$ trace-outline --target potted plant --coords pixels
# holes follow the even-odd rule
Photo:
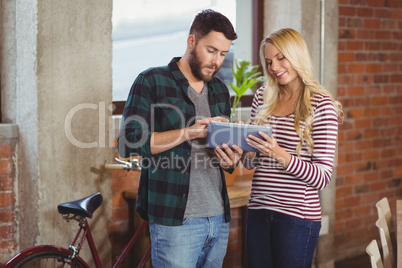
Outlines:
[[[248,89],[256,91],[258,83],[262,82],[264,78],[258,70],[260,66],[256,65],[252,66],[250,62],[246,60],[239,60],[235,59],[233,64],[231,68],[234,82],[229,83],[229,88],[233,90],[236,94],[232,105],[232,109],[230,117],[231,121],[232,121],[241,98]],[[225,176],[226,182],[228,186],[234,183],[235,177],[243,175],[243,167],[241,162],[235,170],[234,170],[232,174],[225,172]],[[249,172],[252,174],[255,171],[253,170]]]
[[[231,68],[234,80],[234,82],[229,83],[229,88],[233,90],[236,94],[232,105],[232,110],[230,118],[232,120],[236,110],[241,98],[245,92],[249,89],[256,91],[258,83],[264,80],[263,76],[261,76],[261,72],[258,71],[259,65],[252,66],[250,62],[246,60],[239,60],[235,59],[233,64]]]

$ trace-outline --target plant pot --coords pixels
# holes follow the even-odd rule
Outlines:
[[[235,169],[231,174],[225,171],[224,172],[225,177],[226,185],[227,186],[233,185],[234,182],[236,177],[241,173],[241,170],[242,166],[238,165]]]
[[[239,164],[235,169],[232,174],[229,173],[225,171],[224,172],[226,183],[227,186],[229,186],[233,185],[236,179],[248,178],[252,178],[252,177],[254,173],[255,169],[249,170],[242,165],[242,163],[239,163]]]

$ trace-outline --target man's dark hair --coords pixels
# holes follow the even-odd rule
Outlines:
[[[207,35],[212,31],[220,32],[223,33],[226,38],[233,41],[233,40],[237,39],[237,35],[234,29],[232,24],[228,18],[220,13],[210,9],[202,11],[196,15],[190,29],[190,34],[195,34],[196,38],[200,39]]]

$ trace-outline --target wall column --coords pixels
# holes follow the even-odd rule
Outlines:
[[[304,38],[310,51],[314,70],[314,76],[316,80],[322,82],[324,87],[336,98],[337,86],[337,59],[338,25],[338,1],[312,0],[295,0],[279,1],[267,0],[264,4],[264,36],[278,29],[288,27],[299,31]],[[314,264],[320,267],[334,267],[334,257],[333,252],[334,232],[335,208],[334,204],[336,181],[336,160],[331,182],[327,188],[320,192],[320,199],[321,203],[323,220],[322,222],[323,226],[320,237],[318,242]],[[325,1],[324,24],[324,44],[321,44],[321,25],[322,21],[321,10],[321,3]],[[321,50],[321,46],[325,47],[322,54]],[[320,71],[323,64],[323,73]],[[321,61],[322,57],[326,60]]]
[[[2,62],[1,68],[3,120],[17,124],[19,128],[16,174],[16,201],[17,207],[15,219],[18,225],[19,238],[17,250],[43,243],[67,246],[77,225],[73,222],[67,224],[57,212],[57,205],[63,202],[75,200],[100,191],[104,198],[103,204],[98,210],[91,221],[93,234],[104,266],[111,266],[111,255],[110,244],[107,230],[111,219],[111,175],[103,169],[104,162],[110,162],[113,157],[112,143],[109,139],[109,121],[111,121],[112,87],[112,22],[112,0],[65,1],[11,0],[2,2],[2,28],[7,30],[2,36]]]

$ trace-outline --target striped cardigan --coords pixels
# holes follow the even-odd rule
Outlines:
[[[247,169],[256,168],[253,178],[251,194],[248,206],[249,209],[266,209],[309,220],[316,221],[321,221],[321,210],[318,191],[324,189],[330,182],[333,168],[338,127],[338,122],[333,103],[329,97],[317,93],[311,100],[314,111],[314,120],[311,134],[314,142],[314,149],[309,153],[305,143],[300,151],[300,157],[296,152],[296,148],[300,141],[294,127],[294,114],[283,116],[276,116],[266,119],[266,123],[273,127],[273,135],[279,146],[292,155],[289,165],[286,169],[272,157],[258,156],[254,159],[245,158],[243,162]],[[252,123],[258,110],[264,104],[263,97],[264,88],[260,88],[256,93],[252,104],[251,117]],[[306,122],[301,122],[300,126],[303,131]]]

